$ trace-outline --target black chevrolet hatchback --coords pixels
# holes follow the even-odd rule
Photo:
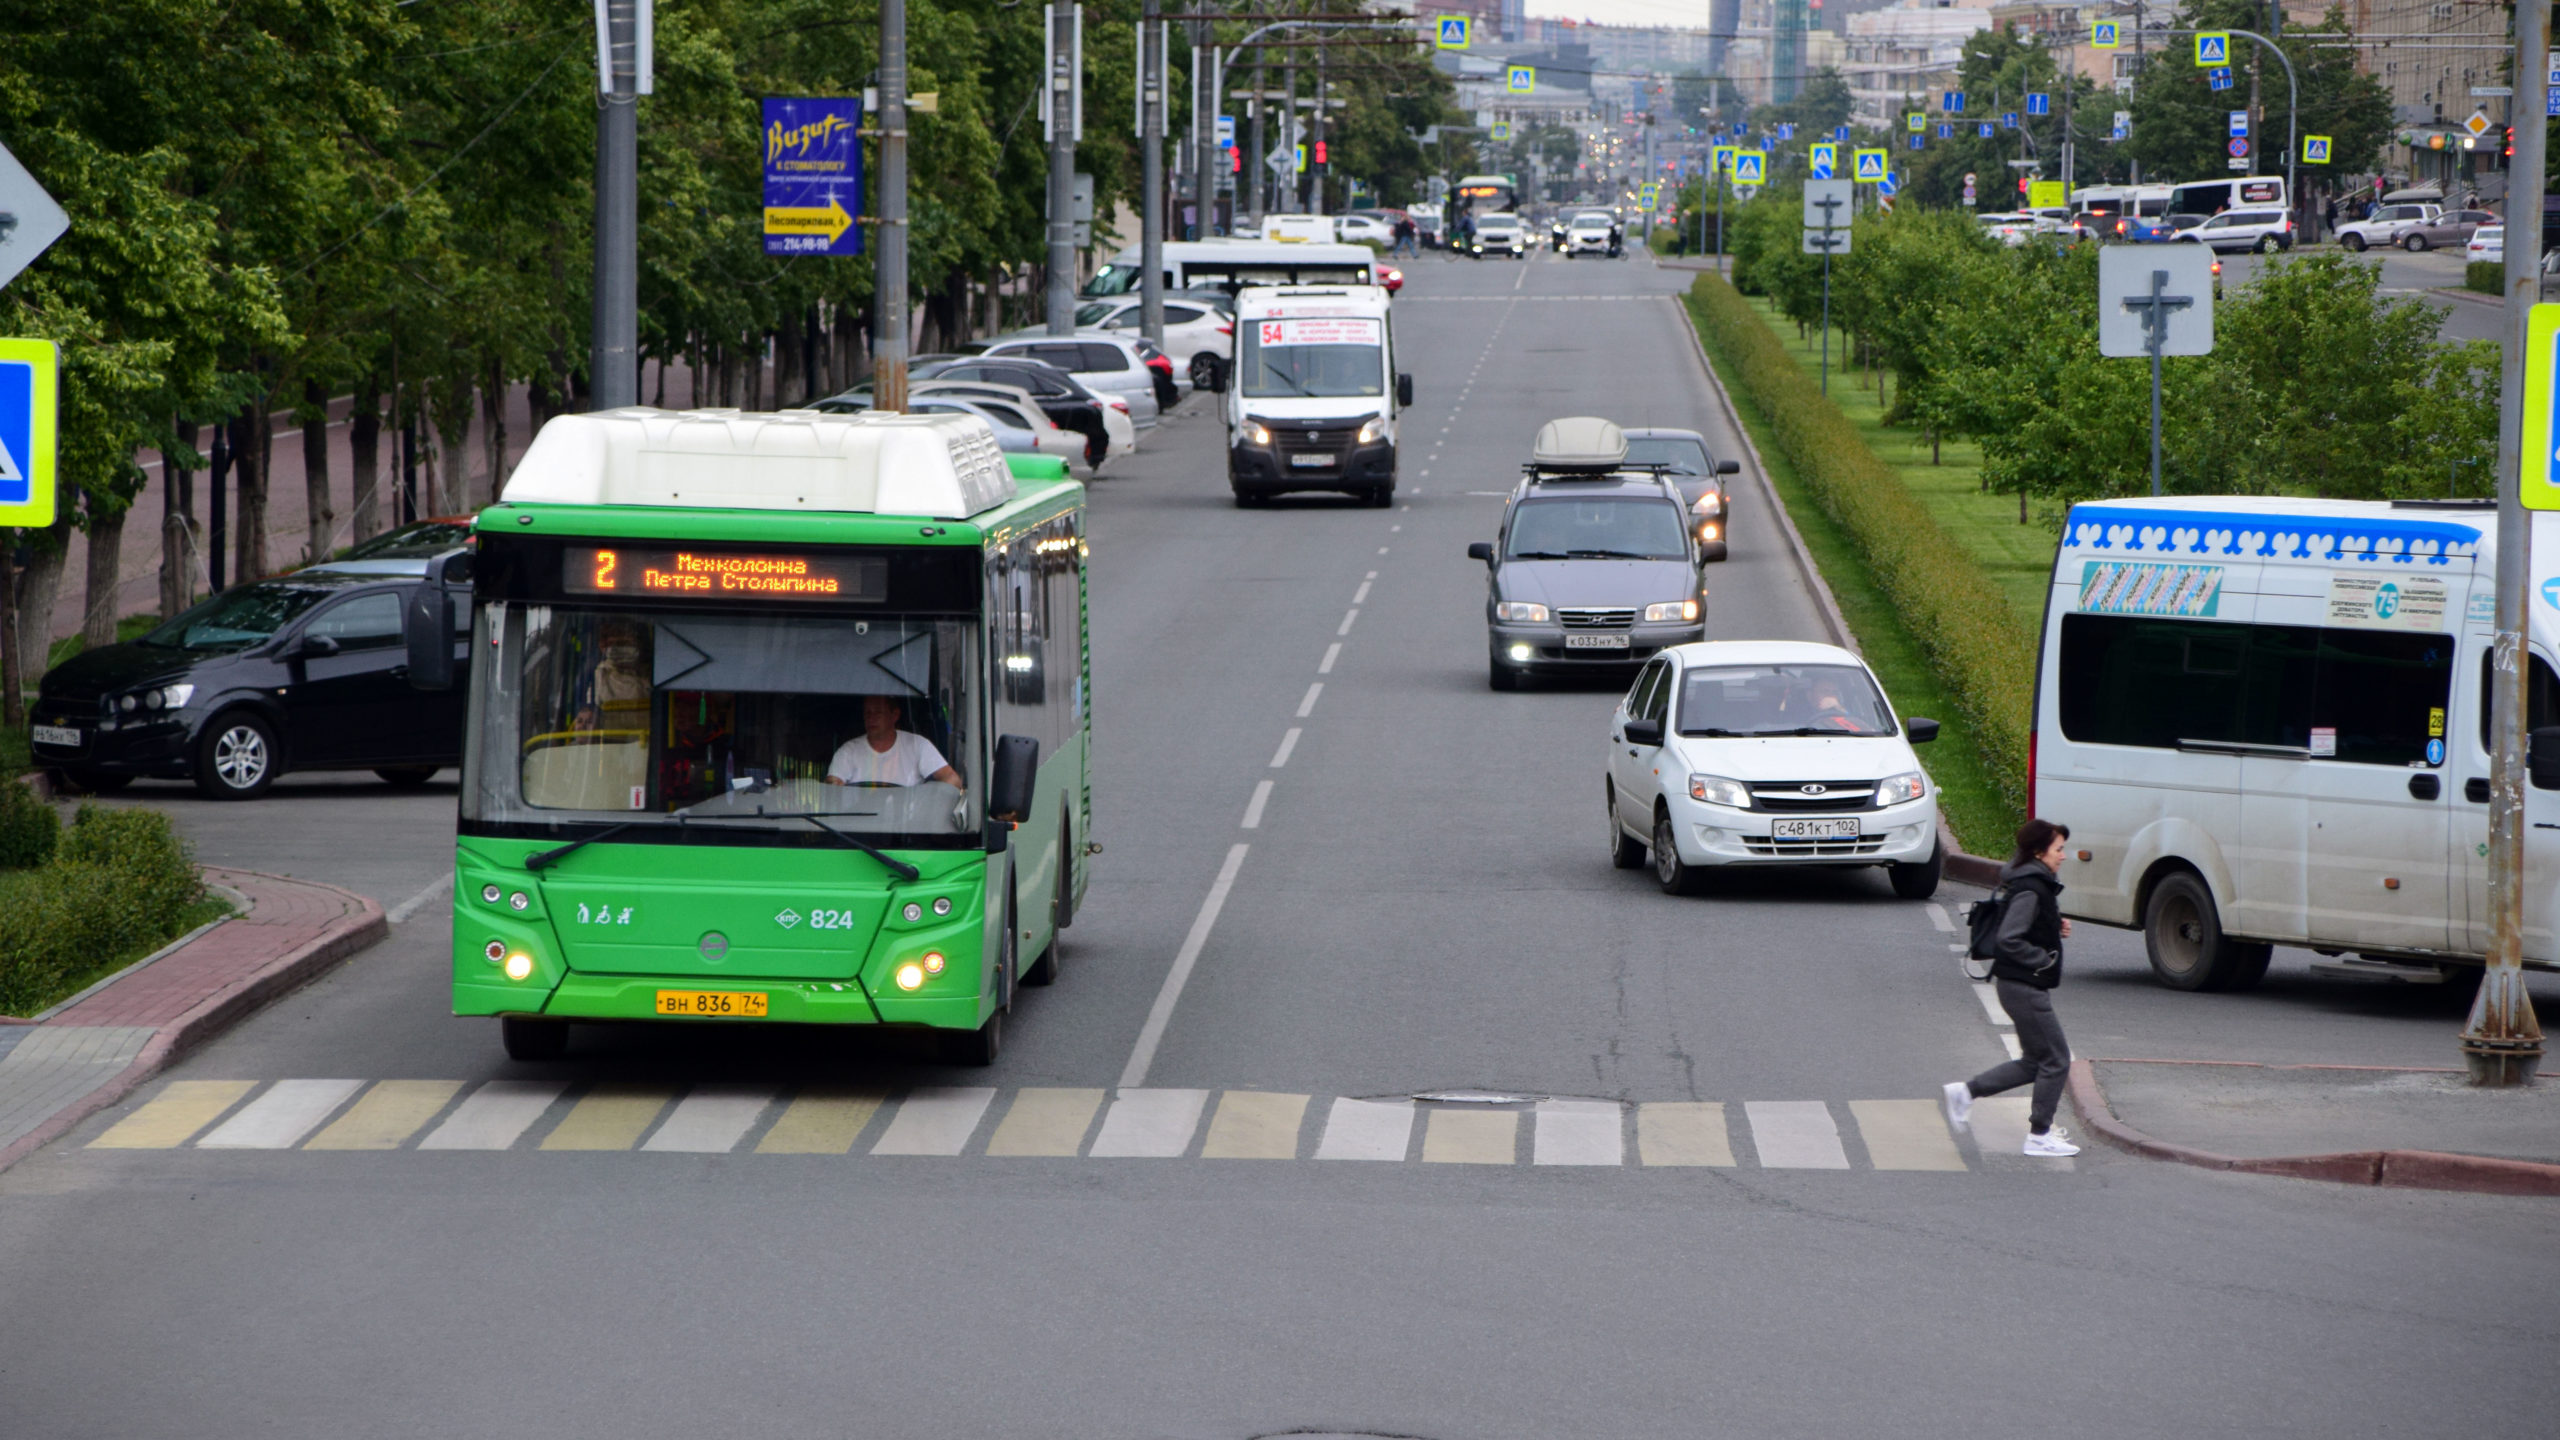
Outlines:
[[[45,674],[31,715],[32,756],[84,789],[113,792],[139,777],[190,779],[209,797],[255,798],[286,770],[369,769],[394,786],[417,786],[460,759],[466,688],[422,692],[409,685],[404,616],[430,564],[424,557],[352,558],[224,590],[137,640],[82,653]],[[468,664],[468,567],[465,559],[446,567],[447,584],[454,587],[456,665]]]

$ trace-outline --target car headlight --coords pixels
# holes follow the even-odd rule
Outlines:
[[[1367,421],[1358,432],[1356,443],[1363,444],[1375,443],[1383,439],[1386,433],[1386,423],[1383,416],[1376,416]]]
[[[191,697],[195,687],[190,683],[180,683],[157,688],[141,694],[140,703],[144,709],[155,712],[182,709]]]
[[[1239,433],[1246,443],[1257,446],[1269,446],[1272,442],[1272,436],[1267,427],[1254,421],[1246,420],[1239,426]]]
[[[1549,620],[1549,609],[1542,604],[1530,602],[1512,602],[1506,601],[1495,604],[1496,618],[1501,621],[1511,623],[1543,623]]]
[[[1721,527],[1713,520],[1705,520],[1697,528],[1698,539],[1703,543],[1717,542],[1721,537]]]
[[[1734,779],[1704,774],[1692,774],[1689,778],[1689,792],[1692,800],[1739,809],[1749,809],[1751,805],[1750,795],[1742,783]]]
[[[1644,619],[1648,622],[1694,622],[1699,616],[1699,603],[1695,598],[1651,604],[1645,608]]]
[[[1921,772],[1913,771],[1892,776],[1879,782],[1875,796],[1875,803],[1880,807],[1903,803],[1921,798],[1926,793],[1926,778]]]

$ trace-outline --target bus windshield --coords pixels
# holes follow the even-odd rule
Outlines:
[[[497,659],[480,691],[462,807],[466,819],[507,822],[778,820],[804,816],[881,843],[931,846],[974,837],[978,738],[971,719],[980,700],[965,684],[977,639],[972,625],[950,618],[882,616],[855,618],[598,609],[540,604],[490,604],[481,619]]]
[[[1241,395],[1253,398],[1292,397],[1371,397],[1384,395],[1384,360],[1379,321],[1371,317],[1263,318],[1245,327],[1245,349],[1241,364]]]

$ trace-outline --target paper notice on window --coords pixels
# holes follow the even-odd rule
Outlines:
[[[2218,566],[2109,561],[2086,561],[2079,604],[2083,612],[2208,617],[2216,615],[2223,570]]]
[[[2443,579],[2418,575],[2363,572],[2332,574],[2325,624],[2333,627],[2443,632],[2447,627],[2448,589]]]
[[[1257,343],[1266,347],[1329,345],[1354,345],[1373,346],[1379,343],[1379,322],[1373,317],[1306,317],[1297,318],[1268,319],[1257,322]]]
[[[2312,727],[2309,732],[2308,753],[2313,757],[2334,757],[2337,753],[2337,733],[2334,727]]]

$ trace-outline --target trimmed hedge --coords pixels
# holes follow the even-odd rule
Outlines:
[[[199,922],[205,897],[199,873],[165,815],[149,810],[108,810],[83,805],[47,863],[38,868],[0,871],[0,983],[0,1013],[27,1015],[69,995],[92,980],[146,954]]]
[[[1975,567],[1891,468],[1880,460],[1736,290],[1716,274],[1700,274],[1689,295],[1692,314],[1732,371],[1725,378],[1742,386],[1768,420],[1779,447],[1825,513],[1846,535],[1959,707],[1993,780],[2012,807],[2023,807],[2037,636],[2018,622],[2005,597]]]
[[[2504,294],[2504,262],[2471,261],[2466,263],[2465,276],[2465,289],[2494,296]]]

